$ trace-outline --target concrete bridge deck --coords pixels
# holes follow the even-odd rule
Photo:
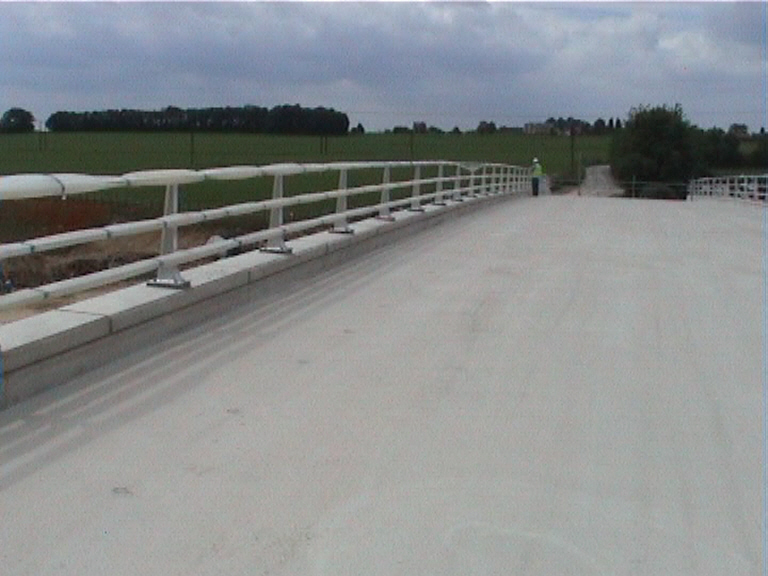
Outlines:
[[[226,574],[345,575],[592,574],[759,575],[764,571],[763,514],[763,210],[755,206],[711,201],[676,203],[569,197],[515,199],[474,213],[335,268],[247,308],[239,308],[147,351],[119,356],[105,368],[0,413],[0,572],[9,575],[117,575]]]

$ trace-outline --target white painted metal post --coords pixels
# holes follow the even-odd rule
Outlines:
[[[487,181],[488,183],[487,188],[487,192],[492,195],[495,195],[497,192],[497,172],[495,166],[489,166],[488,169]]]
[[[424,208],[421,207],[419,199],[420,193],[421,176],[420,175],[420,165],[416,164],[414,171],[413,181],[412,196],[412,200],[408,211],[423,212]]]
[[[176,251],[178,246],[178,231],[176,227],[170,226],[165,226],[162,231],[161,238],[161,245],[160,252],[162,256]],[[164,203],[164,216],[166,216],[178,213],[178,184],[171,184],[166,187]]]
[[[440,206],[444,206],[445,204],[443,193],[443,189],[444,167],[442,163],[438,166],[438,180],[436,184],[436,194],[434,204]]]
[[[286,245],[284,234],[279,237],[267,240],[267,245],[262,250],[264,251],[283,254],[289,254],[293,251]],[[272,229],[282,227],[284,222],[283,217],[283,207],[274,207],[270,209],[270,215],[269,228]],[[284,174],[275,174],[273,182],[273,189],[272,200],[279,200],[283,198],[284,192]]]
[[[511,192],[516,195],[519,191],[519,168],[513,167],[511,170],[511,177],[512,187]]]
[[[391,167],[388,163],[384,168],[382,179],[383,188],[382,187],[379,213],[377,217],[378,219],[386,221],[394,221],[394,217],[391,215],[390,206],[389,208],[391,186],[389,185],[391,181]]]
[[[148,285],[153,286],[173,288],[188,288],[191,284],[182,277],[177,267],[161,264],[158,269],[157,277],[153,280],[149,281]],[[160,254],[165,255],[170,254],[176,251],[178,247],[178,230],[176,226],[165,224],[161,233]],[[167,216],[178,213],[178,184],[170,184],[166,186],[164,204],[164,216]]]
[[[335,233],[347,234],[351,234],[355,231],[349,227],[346,217],[344,214],[347,209],[347,194],[342,194],[337,199],[336,213],[339,217],[331,231]],[[342,191],[346,191],[348,187],[347,169],[343,167],[340,171],[338,190]]]
[[[461,193],[461,189],[463,178],[462,179],[461,169],[462,169],[460,165],[456,165],[456,179],[454,183],[454,193],[453,200],[457,202],[463,201]]]

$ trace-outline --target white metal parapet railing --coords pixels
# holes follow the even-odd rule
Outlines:
[[[12,258],[99,241],[161,231],[159,256],[34,288],[22,289],[0,297],[0,310],[67,295],[154,273],[158,274],[153,285],[181,288],[188,286],[179,270],[180,266],[237,250],[257,247],[288,254],[287,237],[328,226],[333,232],[350,233],[349,221],[373,215],[385,221],[393,220],[393,209],[421,210],[424,203],[444,204],[448,201],[459,202],[470,196],[530,193],[530,168],[500,164],[439,161],[399,162],[342,162],[319,164],[286,163],[261,166],[236,166],[199,170],[173,169],[132,172],[121,176],[103,176],[76,174],[25,174],[0,177],[0,200],[14,200],[55,196],[63,197],[124,187],[165,187],[165,204],[163,217],[80,230],[0,245],[0,262]],[[237,204],[206,210],[179,212],[179,187],[205,181],[232,181],[272,176],[273,180],[272,199]],[[178,228],[258,212],[268,212],[270,216],[267,229],[182,250],[178,250]],[[339,180],[336,189],[284,197],[284,178],[294,175],[338,170]],[[319,202],[336,200],[336,211],[331,214],[287,224],[283,223],[283,208]],[[381,183],[350,188],[347,184],[349,171],[382,169]],[[379,192],[379,203],[353,209],[347,209],[347,199],[352,196]],[[413,168],[412,179],[392,181],[393,168]],[[408,197],[392,201],[389,194],[396,189],[411,190]],[[422,168],[436,168],[437,177],[421,177]],[[423,193],[425,186],[433,191]]]
[[[702,178],[691,181],[688,186],[688,198],[693,199],[700,197],[729,198],[758,201],[766,201],[768,197],[768,174],[764,175],[744,175]]]

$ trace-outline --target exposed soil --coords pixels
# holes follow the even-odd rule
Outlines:
[[[0,272],[4,279],[10,280],[15,289],[30,288],[142,260],[159,254],[160,232],[91,243],[59,250],[14,258],[0,263]],[[114,206],[93,201],[70,198],[66,200],[45,198],[47,199],[3,203],[0,212],[0,242],[5,243],[130,220],[154,215],[126,213],[125,206],[117,211]],[[146,280],[138,278],[66,297],[9,310],[0,310],[0,325],[87,298]],[[228,228],[210,226],[206,228],[184,229],[179,231],[179,248],[187,248],[203,244],[214,235],[227,236],[244,232],[245,222],[236,222]]]

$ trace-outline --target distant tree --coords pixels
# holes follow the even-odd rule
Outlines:
[[[593,132],[597,135],[602,135],[606,133],[607,127],[605,120],[599,117],[595,122],[593,126]]]
[[[45,123],[50,131],[184,131],[269,133],[319,135],[344,135],[349,131],[349,117],[332,109],[321,108],[303,108],[297,104],[276,106],[270,110],[256,106],[186,109],[170,106],[158,111],[126,110],[112,110],[77,113],[73,112],[57,112],[51,115]]]
[[[740,152],[740,143],[737,137],[718,128],[713,128],[706,131],[696,128],[692,130],[693,144],[693,154],[695,162],[694,172],[699,176],[707,176],[712,174],[712,168],[716,167],[725,168],[733,168],[742,165],[744,160]]]
[[[406,134],[411,133],[411,129],[407,127],[403,126],[395,126],[392,131],[395,134]]]
[[[426,134],[428,130],[427,125],[425,122],[419,121],[413,123],[413,133],[418,134]]]
[[[618,117],[616,120],[615,126],[615,130],[621,130],[622,128],[622,122]]]
[[[443,134],[444,132],[441,128],[434,126],[429,126],[427,130],[429,134]]]
[[[729,127],[728,134],[731,134],[739,138],[747,138],[749,135],[748,125],[744,124],[738,124],[734,123]]]
[[[34,131],[34,124],[35,118],[29,111],[19,108],[11,108],[4,113],[0,120],[0,132],[7,133],[26,133]]]
[[[614,119],[612,116],[609,120],[607,127],[608,131],[612,132],[615,128]]]
[[[462,133],[458,126],[456,126],[451,130],[451,134],[458,135],[459,135]]]
[[[751,153],[747,156],[746,161],[750,166],[764,170],[768,169],[768,138],[763,137],[758,139],[757,145]]]
[[[497,132],[497,128],[495,123],[493,121],[489,122],[485,121],[481,121],[478,126],[476,132],[479,134],[493,134]]]
[[[657,107],[639,107],[631,110],[624,129],[615,131],[611,148],[611,164],[614,175],[621,181],[637,180],[647,182],[684,183],[693,177],[696,164],[694,156],[694,131],[685,117],[681,105],[676,105],[673,109],[665,106]],[[684,189],[680,194],[685,195]]]
[[[358,122],[357,126],[353,127],[350,131],[350,133],[355,134],[365,134],[365,130],[362,124]]]

